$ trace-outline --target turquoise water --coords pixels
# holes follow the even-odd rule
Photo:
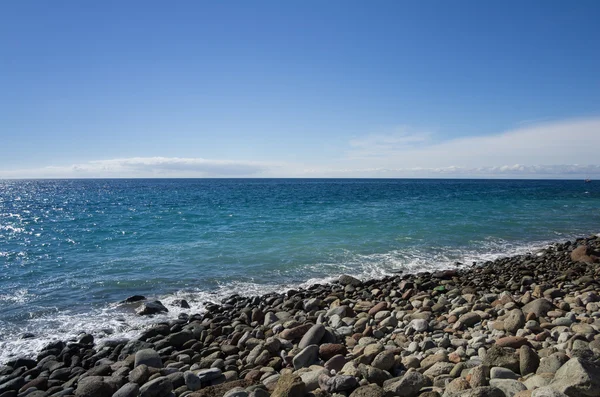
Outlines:
[[[379,277],[398,271],[411,272],[448,266],[456,262],[469,263],[534,249],[547,243],[600,232],[600,184],[577,181],[439,180],[393,180],[223,179],[155,180],[88,180],[0,181],[0,359],[34,350],[52,338],[72,336],[80,331],[95,332],[97,336],[133,336],[146,321],[114,303],[134,293],[162,299],[166,303],[184,296],[196,310],[202,310],[203,303],[233,293],[252,295],[331,280],[340,274],[349,273],[362,277]],[[25,332],[36,336],[30,340],[19,339]],[[177,316],[178,310],[171,307],[170,316]]]

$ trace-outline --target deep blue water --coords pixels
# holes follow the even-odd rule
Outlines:
[[[455,262],[469,263],[539,248],[548,243],[600,232],[600,184],[576,181],[457,180],[236,179],[146,180],[48,180],[0,181],[0,362],[8,356],[37,349],[50,338],[71,336],[80,331],[94,331],[98,337],[106,335],[133,335],[146,321],[113,304],[133,293],[156,297],[168,303],[178,296],[190,300],[195,311],[201,310],[203,301],[219,299],[230,293],[254,294],[330,280],[344,272],[364,277],[378,277],[397,271],[416,271],[447,266]],[[26,341],[17,339],[27,331],[37,337]],[[171,307],[171,316],[179,312]]]

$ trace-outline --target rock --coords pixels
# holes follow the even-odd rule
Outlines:
[[[103,377],[99,376],[89,376],[78,381],[78,385],[75,391],[75,396],[80,397],[104,397],[109,396],[113,394],[115,390],[107,383],[103,382]]]
[[[425,375],[429,377],[434,378],[441,375],[450,374],[455,365],[456,364],[444,362],[437,362],[423,373]]]
[[[351,393],[349,397],[384,397],[384,390],[380,386],[371,384],[359,387]]]
[[[428,382],[426,377],[418,372],[414,371],[409,371],[402,377],[398,380],[388,384],[384,386],[384,391],[394,396],[405,397],[416,397],[422,387],[426,386]]]
[[[315,324],[306,332],[300,341],[298,345],[299,349],[303,349],[310,345],[317,345],[321,340],[325,334],[326,331],[324,326],[321,324]]]
[[[154,379],[148,382],[141,386],[140,391],[140,397],[168,397],[173,389],[172,383],[168,377],[163,376]]]
[[[139,385],[135,383],[126,383],[113,394],[112,397],[135,397],[138,395],[139,389]]]
[[[155,350],[151,349],[143,349],[138,351],[135,355],[135,361],[134,366],[136,367],[143,364],[149,367],[162,368],[163,364],[162,365],[162,360],[159,355]]]
[[[522,310],[525,314],[534,313],[537,318],[544,316],[551,310],[554,308],[554,305],[548,300],[544,298],[540,298],[533,301],[523,306]]]
[[[505,397],[513,397],[517,393],[521,391],[527,390],[526,386],[522,383],[516,380],[510,379],[490,379],[490,386],[499,389],[503,392]]]
[[[306,387],[306,391],[310,392],[315,390],[315,389],[319,388],[319,382],[318,382],[320,374],[326,373],[326,371],[320,370],[313,370],[315,371],[305,372],[301,374],[300,375],[301,380],[303,381]]]
[[[209,368],[211,369],[206,369],[198,371],[195,373],[202,383],[206,383],[210,381],[212,381],[218,378],[222,375],[222,373],[221,369],[217,368]]]
[[[488,386],[488,380],[487,382],[486,372],[487,368],[481,365],[472,369],[469,373],[470,378],[469,383],[472,389],[484,386]]]
[[[510,379],[515,380],[519,378],[519,376],[513,372],[505,368],[499,367],[494,367],[490,369],[490,378],[493,379]]]
[[[191,391],[196,391],[201,389],[201,380],[197,375],[190,371],[186,371],[185,373],[184,371],[184,380],[187,388]]]
[[[305,347],[301,352],[299,352],[293,359],[293,365],[295,370],[302,368],[307,367],[311,365],[317,361],[319,352],[319,347],[315,344]]]
[[[146,300],[146,297],[139,295],[133,295],[118,303],[124,304],[122,303],[131,303]]]
[[[468,390],[460,394],[460,397],[506,397],[503,391],[495,387],[487,386],[479,387],[474,389]]]
[[[347,375],[337,375],[332,377],[327,380],[327,391],[331,393],[343,392],[355,389],[357,387],[358,383],[357,379],[353,376]]]
[[[139,385],[146,383],[150,376],[150,372],[148,366],[144,364],[140,364],[130,371],[128,378],[130,382],[135,383]]]
[[[349,275],[344,275],[340,276],[338,280],[341,285],[345,286],[350,285],[354,287],[358,287],[363,283],[358,279]]]
[[[294,340],[298,339],[302,337],[311,329],[313,325],[309,324],[303,324],[292,328],[283,330],[279,335],[280,338],[288,340]]]
[[[328,343],[326,344],[322,344],[319,348],[319,357],[326,361],[337,355],[343,355],[343,356],[347,354],[347,350],[345,345],[341,344]]]
[[[479,313],[475,312],[469,312],[460,316],[458,320],[461,324],[463,324],[468,327],[471,327],[481,321],[481,316]]]
[[[520,374],[524,376],[531,373],[535,373],[539,367],[540,361],[539,357],[535,351],[528,345],[525,345],[520,348],[519,354],[519,358]]]
[[[371,364],[373,367],[387,371],[389,371],[395,364],[395,357],[393,352],[389,350],[384,350],[375,356]]]
[[[417,332],[424,332],[428,330],[429,326],[427,320],[421,319],[415,319],[413,320],[412,320],[409,326]]]
[[[283,373],[280,377],[275,388],[272,392],[271,397],[304,397],[306,391],[306,387],[304,383],[298,376],[288,373]]]
[[[528,341],[526,338],[517,336],[507,336],[509,337],[504,337],[499,339],[496,341],[496,345],[502,347],[509,347],[517,349],[524,345],[528,343]]]
[[[545,386],[534,390],[531,393],[530,397],[568,397],[567,395],[559,391],[554,389],[549,386]]]
[[[238,386],[230,390],[223,395],[223,397],[248,397],[249,393],[241,387]]]
[[[575,262],[597,263],[599,259],[597,255],[592,248],[585,245],[580,245],[572,251],[570,255],[571,259]]]
[[[502,367],[507,368],[516,373],[518,373],[520,369],[519,358],[510,348],[504,348],[497,345],[493,345],[487,352],[485,357],[482,363],[489,367]]]
[[[193,334],[191,332],[187,331],[180,331],[182,332],[178,332],[170,334],[166,339],[169,344],[177,348],[181,348],[184,344],[193,338]]]
[[[557,352],[541,359],[536,373],[556,373],[560,367],[569,360],[565,353],[561,352]]]
[[[141,305],[136,309],[136,313],[139,315],[151,315],[166,312],[168,312],[168,309],[159,301],[153,301],[151,302],[146,302]]]
[[[600,367],[592,363],[587,362],[579,358],[572,358],[559,369],[556,373],[553,382],[549,385],[553,388],[570,396],[575,396],[596,397],[600,396]]]
[[[520,309],[513,309],[503,321],[504,325],[504,329],[509,332],[515,334],[519,329],[523,328],[526,322],[525,316]]]

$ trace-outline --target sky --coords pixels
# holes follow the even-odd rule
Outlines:
[[[276,1],[65,1],[18,0],[0,2],[0,178],[195,177],[291,177],[600,178],[600,1],[489,1],[383,1],[330,0]]]

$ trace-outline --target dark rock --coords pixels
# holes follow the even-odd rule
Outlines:
[[[126,303],[131,303],[146,300],[146,297],[139,295],[133,295],[120,302],[121,304]]]
[[[303,349],[310,345],[314,345],[319,344],[326,331],[324,326],[321,324],[315,324],[305,333],[298,345],[299,349]]]
[[[339,282],[340,284],[345,286],[350,285],[354,287],[358,287],[363,283],[358,279],[349,275],[341,275],[339,278]]]
[[[166,312],[168,312],[168,309],[159,301],[153,301],[151,302],[146,302],[141,305],[136,309],[136,313],[139,315],[151,315]]]
[[[159,354],[155,350],[151,349],[143,349],[138,351],[135,355],[135,362],[134,366],[136,367],[143,364],[147,365],[149,367],[162,368],[163,364]]]
[[[139,389],[139,385],[135,383],[126,383],[113,394],[112,397],[135,397],[138,395]]]
[[[75,396],[80,397],[104,397],[109,396],[113,394],[115,390],[109,384],[104,382],[102,376],[90,376],[80,380],[77,387],[75,391]]]
[[[168,377],[162,376],[148,382],[141,386],[140,391],[140,397],[165,397],[169,396],[174,387]]]

